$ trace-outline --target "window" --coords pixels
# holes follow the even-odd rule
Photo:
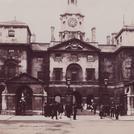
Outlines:
[[[62,55],[60,53],[56,53],[55,55],[55,59],[54,60],[58,62],[62,62]]]
[[[15,76],[17,74],[18,70],[18,61],[11,59],[13,60],[9,60],[5,61],[4,67],[5,71],[5,75],[7,78],[11,78]]]
[[[56,53],[55,56],[57,58],[61,57],[61,54],[60,53]]]
[[[86,79],[89,80],[94,80],[95,78],[95,69],[93,68],[87,68],[86,71],[86,75],[87,75]]]
[[[37,75],[38,79],[43,80],[44,80],[44,72],[42,71],[38,71],[38,75],[37,73],[38,77]]]
[[[73,54],[72,52],[70,59],[70,61],[76,62],[79,61],[79,58],[77,54]]]
[[[88,63],[89,62],[93,62],[95,60],[93,55],[88,55],[87,58]]]
[[[76,64],[72,63],[74,64],[70,64],[67,68],[66,75],[66,77],[71,79],[71,81],[76,82],[84,80],[83,79],[83,74],[82,69],[80,65]]]
[[[14,29],[9,29],[8,32],[8,37],[15,37],[15,33]]]
[[[117,39],[117,45],[119,45],[119,39]]]
[[[58,81],[61,80],[62,76],[62,68],[54,68],[54,79]]]
[[[72,81],[77,81],[78,77],[78,75],[77,71],[72,71],[71,78]]]
[[[16,52],[12,49],[7,50],[10,52],[8,53],[12,53]]]
[[[122,43],[122,35],[120,38],[120,43]]]
[[[65,33],[63,33],[62,38],[65,39]]]

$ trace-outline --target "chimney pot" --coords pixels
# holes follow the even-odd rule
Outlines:
[[[51,26],[51,42],[55,41],[54,30],[55,32],[55,27],[53,26]]]
[[[110,36],[109,35],[105,38],[107,38],[107,44],[110,44]]]
[[[96,28],[94,26],[91,30],[92,38],[91,36],[92,41],[91,39],[92,42],[96,42]]]

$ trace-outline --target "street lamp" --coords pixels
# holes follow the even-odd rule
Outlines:
[[[0,112],[1,114],[2,106],[2,93],[5,89],[6,86],[5,83],[1,82],[0,85]]]
[[[72,103],[72,92],[70,88],[71,83],[71,79],[68,77],[66,80],[67,87],[66,100],[67,102]]]
[[[105,87],[106,87],[108,83],[108,79],[106,78],[105,77],[104,82]]]
[[[109,103],[109,94],[107,89],[108,83],[108,78],[105,78],[104,81],[104,86],[105,86],[103,94],[104,96],[103,95],[104,99],[103,97],[104,101],[104,104],[108,105]]]
[[[67,78],[66,82],[68,90],[69,91],[70,91],[71,79],[69,78]]]

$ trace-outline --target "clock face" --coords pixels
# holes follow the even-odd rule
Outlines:
[[[70,18],[68,21],[68,25],[71,27],[75,27],[77,24],[77,19],[73,18]]]

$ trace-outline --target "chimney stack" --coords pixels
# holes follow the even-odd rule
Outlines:
[[[54,42],[55,40],[54,34],[55,28],[54,26],[51,26],[51,42]]]
[[[115,38],[117,34],[118,33],[112,33],[111,36],[112,34],[112,39],[111,40],[112,44],[115,44],[116,42]]]
[[[92,42],[96,42],[96,28],[94,26],[91,30],[91,37],[92,35],[91,40]]]
[[[36,42],[36,36],[34,32],[31,37],[31,42]]]
[[[110,36],[109,35],[105,38],[107,38],[107,44],[110,44]]]

